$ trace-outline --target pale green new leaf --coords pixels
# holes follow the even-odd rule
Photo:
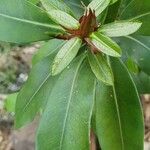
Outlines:
[[[109,85],[113,85],[113,75],[111,70],[107,62],[106,56],[105,58],[102,54],[99,53],[95,54],[94,54],[90,52],[88,54],[88,59],[92,70],[95,75],[99,81],[105,82],[104,83]]]
[[[27,124],[33,120],[35,116],[45,105],[48,99],[52,89],[54,85],[56,80],[57,80],[57,75],[56,77],[52,77],[51,74],[49,67],[50,67],[54,58],[55,54],[53,54],[45,58],[34,66],[31,71],[31,72],[27,81],[19,93],[16,104],[15,117],[15,127],[18,128],[19,128]]]
[[[117,43],[116,43],[108,37],[97,32],[93,33],[92,33],[90,37],[91,37],[91,41],[99,51],[111,56],[116,57],[120,57],[121,55],[121,49]]]
[[[50,10],[52,11],[48,11],[48,13],[51,19],[62,26],[68,29],[78,29],[80,25],[78,21],[70,15],[65,12],[64,12],[60,10]]]
[[[110,0],[92,0],[92,1],[88,6],[87,8],[89,9],[89,8],[95,11],[96,16],[99,16],[106,8],[109,4],[110,2]]]
[[[56,10],[60,10],[65,12],[71,15],[73,15],[72,11],[71,10],[66,4],[64,4],[66,3],[61,0],[40,0],[43,6],[46,10],[47,11]]]
[[[113,37],[117,37],[129,35],[134,33],[135,32],[141,27],[142,23],[133,21],[119,21],[111,23],[101,26],[100,29],[97,31],[99,32],[106,35],[106,36]]]
[[[67,41],[55,39],[53,39],[49,41],[44,43],[40,49],[36,52],[32,59],[32,64],[34,65],[38,63],[40,61],[46,57],[51,55],[52,53],[57,52],[58,52],[65,43]]]
[[[77,54],[80,47],[82,43],[82,40],[81,39],[77,37],[78,38],[73,38],[66,42],[60,50],[56,56],[53,63],[52,70],[52,75],[54,75],[58,74],[68,66],[73,59]]]
[[[84,56],[80,56],[73,61],[68,69],[64,70],[58,79],[53,89],[48,101],[47,106],[43,114],[37,134],[36,149],[39,150],[90,150],[90,125],[93,106],[94,102],[95,90],[95,78],[86,60],[82,65],[83,57]]]
[[[117,2],[119,0],[111,0],[110,2],[110,6],[111,5]]]
[[[114,58],[112,58],[111,62],[111,66],[113,71],[115,80],[114,82],[114,86],[113,87],[104,85],[103,83],[99,82],[96,92],[95,116],[95,123],[96,133],[98,137],[102,150],[134,150],[132,149],[139,150],[143,150],[144,146],[144,128],[142,108],[140,102],[139,95],[138,97],[137,91],[133,82],[127,70],[123,64],[118,59]]]
[[[13,0],[13,3],[9,0],[0,0],[0,40],[3,41],[17,43],[26,43],[50,39],[51,36],[53,36],[64,33],[64,29],[60,26],[53,22],[43,10],[34,5],[28,1],[24,0]]]

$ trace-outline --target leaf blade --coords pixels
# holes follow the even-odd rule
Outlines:
[[[40,61],[46,57],[50,56],[52,53],[57,52],[58,52],[58,51],[65,43],[63,40],[53,39],[49,41],[44,43],[41,47],[37,52],[37,54],[36,52],[32,59],[32,65],[34,65],[38,63]]]
[[[16,0],[12,3],[11,4],[9,0],[1,0],[0,3],[0,34],[0,40],[3,41],[17,43],[28,43],[43,40],[49,39],[51,35],[52,36],[64,33],[64,29],[58,25],[57,25],[49,18],[45,12],[28,1]]]
[[[52,77],[49,68],[49,66],[51,66],[53,58],[54,58],[55,54],[53,54],[50,56],[45,58],[40,62],[38,63],[33,67],[31,72],[27,81],[19,93],[17,98],[15,112],[15,127],[18,128],[19,128],[27,124],[33,120],[36,115],[46,104],[49,97],[49,95],[57,79],[57,75],[56,77]]]
[[[89,52],[88,55],[88,59],[92,70],[95,75],[99,81],[105,82],[104,83],[109,85],[113,85],[113,76],[110,68],[108,64],[107,65],[107,61],[106,59],[103,55],[98,53],[99,54],[93,54]]]
[[[104,25],[100,28],[98,32],[100,32],[110,37],[117,37],[129,35],[134,33],[135,32],[141,27],[142,23],[137,22],[133,21],[135,22],[127,21],[116,21],[118,22],[111,23]]]
[[[93,1],[89,4],[87,8],[89,9],[89,8],[93,10],[95,10],[96,17],[97,16],[99,16],[105,9],[109,4],[110,2],[110,0],[91,0]]]
[[[40,0],[43,6],[46,10],[46,11],[50,11],[54,9],[55,10],[61,10],[71,15],[73,15],[72,11],[71,10],[66,4],[64,4],[66,3],[61,0]]]
[[[53,63],[52,70],[52,75],[56,75],[58,74],[68,66],[69,64],[77,54],[80,47],[82,43],[82,40],[79,38],[75,38],[71,39],[67,42],[63,46],[58,53],[55,58]]]
[[[95,81],[87,64],[81,65],[83,59],[81,56],[80,59],[78,58],[71,64],[70,68],[65,70],[61,75],[50,97],[49,102],[45,111],[42,117],[41,123],[38,132],[37,137],[37,141],[36,145],[38,150],[58,149],[72,150],[81,149],[89,149],[89,141],[90,121],[93,104],[93,94],[96,92],[94,87]],[[88,80],[89,86],[82,87]],[[49,123],[51,126],[55,126],[55,128],[49,128]],[[50,140],[44,140],[45,137]],[[81,134],[82,132],[82,136],[76,136]]]
[[[96,110],[96,114],[97,126],[96,128],[100,143],[102,147],[102,149],[123,150],[125,149],[132,150],[134,149],[141,150],[143,149],[144,129],[143,116],[140,102],[138,94],[134,84],[127,70],[123,64],[117,59],[112,57],[111,61],[111,65],[114,73],[115,81],[114,87],[112,87],[106,86],[101,83],[100,82],[98,86],[96,105],[98,107]],[[110,128],[108,130],[108,124]],[[128,93],[133,93],[131,94],[126,94]],[[100,111],[101,113],[98,112]],[[107,120],[106,118],[107,115]],[[112,136],[107,136],[110,135]]]
[[[121,55],[121,49],[117,43],[116,43],[106,36],[101,34],[97,32],[98,33],[92,33],[91,37],[90,35],[92,43],[96,46],[97,50],[101,51],[106,54],[114,57],[120,57]]]
[[[48,11],[48,13],[51,19],[55,22],[68,29],[78,29],[80,25],[78,21],[70,15],[65,12],[64,12],[60,10],[50,10],[52,11]]]

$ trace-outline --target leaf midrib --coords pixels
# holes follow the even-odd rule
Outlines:
[[[107,49],[104,50],[108,52],[110,53],[110,52],[115,55],[118,55],[120,53],[118,52],[114,49],[101,40],[100,41],[100,37],[99,39],[98,37],[94,35],[93,37],[95,37],[96,41],[100,43],[100,44],[105,46]]]
[[[36,26],[40,26],[43,27],[56,29],[61,30],[62,30],[64,29],[58,26],[59,25],[54,25],[50,24],[42,23],[34,21],[23,19],[22,19],[15,17],[0,13],[0,17],[1,15],[2,17],[17,21],[25,23],[32,24]]]
[[[42,87],[47,80],[50,76],[52,74],[48,74],[45,79],[40,85],[39,87],[30,98],[28,102],[23,109],[23,112],[26,112],[28,106],[29,106],[33,99]]]
[[[105,76],[105,79],[107,79],[107,75],[103,69],[103,67],[101,67],[100,63],[97,57],[95,56],[94,56],[97,62],[99,67]],[[105,83],[107,82],[105,81],[104,81]]]
[[[64,137],[66,127],[67,117],[68,119],[68,114],[70,107],[71,99],[72,101],[73,89],[74,89],[77,78],[79,72],[78,72],[80,68],[82,61],[83,63],[84,56],[80,61],[75,72],[74,77],[72,82],[72,86],[71,86],[69,98],[68,103],[66,110],[64,121],[62,131],[60,142],[59,150],[62,150],[63,143]]]

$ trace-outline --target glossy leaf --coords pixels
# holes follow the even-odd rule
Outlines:
[[[95,54],[94,54],[90,52],[88,54],[88,59],[92,70],[95,75],[99,81],[105,82],[104,83],[109,85],[113,85],[113,75],[109,66],[107,62],[106,56],[105,58],[102,54],[99,53]]]
[[[78,21],[70,15],[65,12],[64,12],[60,10],[50,10],[52,11],[48,11],[48,13],[51,19],[62,26],[68,29],[78,29],[80,25]]]
[[[125,0],[123,1],[122,2],[120,8],[119,18],[122,19],[138,20],[142,22],[142,26],[139,31],[138,33],[144,35],[150,35],[150,30],[149,26],[150,18],[150,1],[148,0]]]
[[[106,35],[106,36],[113,37],[117,37],[129,35],[134,33],[135,32],[141,27],[142,23],[133,21],[132,22],[130,21],[118,21],[116,22],[107,24],[100,27],[99,32],[100,32]]]
[[[115,79],[114,85],[113,87],[104,85],[104,84],[99,82],[98,86],[97,86],[95,111],[96,117],[96,132],[102,149],[107,150],[132,150],[134,149],[139,150],[143,150],[144,146],[144,132],[143,115],[141,107],[140,100],[133,82],[127,70],[123,64],[118,60],[118,59],[114,58],[111,60],[111,64],[113,71]]]
[[[59,51],[54,60],[52,68],[52,75],[56,75],[66,68],[77,54],[82,43],[82,40],[79,38],[73,38],[71,39],[67,42],[63,46]]]
[[[35,116],[45,105],[46,104],[49,97],[51,91],[54,85],[56,80],[57,80],[57,76],[55,77],[51,77],[51,73],[49,68],[51,65],[55,54],[53,54],[48,57],[44,58],[41,62],[38,63],[33,67],[31,72],[27,81],[19,93],[17,100],[15,114],[15,124],[16,128],[19,128],[27,124],[33,120]]]
[[[71,15],[73,15],[72,11],[71,10],[66,4],[66,3],[61,0],[39,0],[41,1],[43,6],[46,10],[47,11],[56,10],[60,10],[67,13]]]
[[[110,0],[92,0],[92,1],[88,6],[88,8],[90,8],[95,11],[96,16],[99,16],[106,8],[109,4],[110,2]]]
[[[40,61],[46,57],[51,55],[52,53],[57,52],[58,52],[65,43],[65,41],[63,40],[53,39],[49,41],[44,43],[43,45],[37,52],[33,57],[32,60],[32,64],[34,65],[38,63]]]
[[[45,12],[31,3],[25,0],[13,0],[13,3],[8,0],[1,0],[0,3],[0,40],[3,41],[17,43],[26,43],[38,41],[43,40],[50,39],[51,36],[57,35],[63,33],[64,33],[64,29],[58,25],[57,25],[50,19],[49,18]]]
[[[126,53],[134,59],[142,71],[143,71],[149,75],[150,75],[150,60],[149,62],[150,54],[150,37],[146,36],[148,37],[142,36],[125,36],[127,37],[123,37],[119,39],[119,44],[123,50],[125,56],[126,54]]]
[[[43,114],[37,134],[36,150],[41,150],[57,149],[62,150],[88,150],[90,142],[89,140],[90,130],[90,123],[93,106],[94,102],[95,88],[95,79],[89,67],[85,61],[82,65],[82,62],[84,58],[80,56],[70,65],[69,69],[63,71],[54,87],[47,104],[47,106]],[[87,85],[88,82],[88,87]]]
[[[116,57],[120,57],[121,55],[121,49],[117,43],[116,43],[106,36],[99,33],[92,33],[90,37],[91,37],[91,40],[92,42],[99,51],[111,56]]]

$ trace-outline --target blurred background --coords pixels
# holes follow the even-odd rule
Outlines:
[[[14,111],[15,101],[17,96],[17,92],[18,92],[25,81],[27,80],[29,71],[32,66],[31,65],[32,57],[40,47],[41,43],[37,43],[30,45],[17,45],[0,42],[0,150],[34,150],[34,141],[35,133],[37,126],[38,122],[38,118],[36,118],[34,122],[27,126],[19,130],[15,130],[13,126],[14,124]],[[150,150],[150,95],[147,93],[148,94],[140,95],[142,104],[143,105],[143,109],[145,121],[145,150]]]

